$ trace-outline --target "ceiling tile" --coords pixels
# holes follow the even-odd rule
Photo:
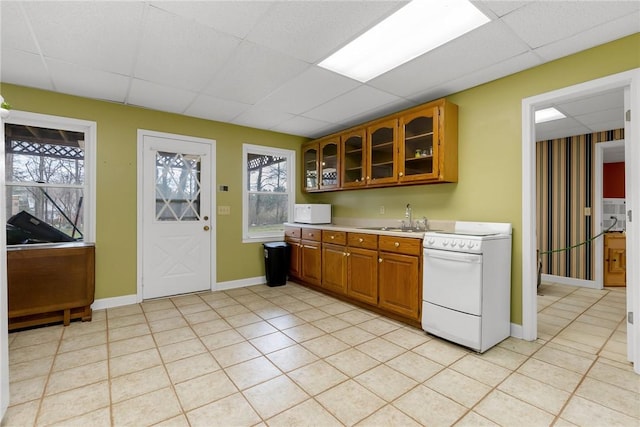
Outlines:
[[[29,25],[24,16],[21,2],[8,1],[0,1],[0,38],[2,49],[13,49],[20,50],[32,53],[40,53],[29,30]]]
[[[223,68],[216,75],[205,91],[209,95],[248,104],[254,104],[266,96],[288,80],[296,76],[308,68],[309,64],[264,47],[255,44],[251,42],[243,41],[234,54],[225,64]]]
[[[240,40],[234,37],[223,34],[205,26],[158,9],[154,7],[149,7],[146,16],[143,36],[141,41],[139,55],[136,63],[135,76],[140,79],[195,91],[200,90],[211,81],[216,72],[221,68],[239,44]]]
[[[253,107],[241,113],[231,121],[232,123],[245,126],[262,128],[263,129],[271,129],[283,122],[292,118],[293,114],[283,113],[279,111],[266,109],[266,110]]]
[[[238,115],[252,106],[240,103],[221,99],[204,95],[200,95],[189,105],[185,111],[185,115],[223,122],[230,122]]]
[[[526,52],[528,47],[517,39],[507,27],[499,21],[493,21],[456,39],[449,43],[423,55],[369,82],[369,85],[403,97],[409,97],[423,91],[425,87],[434,87],[450,80],[455,79]]]
[[[24,5],[43,53],[47,57],[54,58],[110,72],[129,74],[133,68],[139,29],[139,22],[144,6],[141,2],[55,2],[25,2]]]
[[[537,48],[580,33],[608,21],[614,20],[637,11],[640,6],[640,2],[632,1],[595,1],[591,2],[573,1],[547,1],[539,2],[535,1],[503,17],[502,20],[523,40],[532,48]]]
[[[624,93],[622,89],[616,89],[616,90],[599,94],[572,100],[572,101],[556,105],[563,113],[574,116],[584,115],[595,112],[619,108],[623,110],[624,100]]]
[[[330,133],[336,130],[332,124],[304,117],[300,116],[296,116],[277,125],[270,130],[294,135],[298,135],[312,138],[316,138]]]
[[[47,60],[48,67],[57,90],[61,92],[89,98],[105,100],[122,103],[125,100],[129,83],[129,77],[117,74],[91,69],[66,62],[55,60]]]
[[[40,56],[35,54],[12,49],[2,50],[2,61],[0,71],[0,81],[3,82],[49,90],[54,90],[50,76]]]
[[[522,1],[508,0],[504,1],[498,0],[471,0],[472,5],[473,4],[484,13],[488,15],[487,11],[488,12],[493,14],[498,17],[500,17],[512,12],[513,11],[528,4],[531,1]]]
[[[336,97],[358,86],[360,83],[321,68],[315,67],[307,70],[282,86],[273,93],[255,105],[263,109],[274,109],[293,114],[301,114],[316,106]]]
[[[191,92],[137,79],[133,79],[127,99],[128,104],[164,111],[175,113],[183,113],[195,98],[196,94]]]
[[[620,128],[624,126],[624,108],[622,104],[617,108],[604,110],[582,115],[576,116],[576,120],[584,124],[595,131],[607,130],[616,128]],[[608,129],[604,126],[608,126],[612,123],[617,123],[616,127]]]
[[[302,1],[286,2],[282,1],[272,6],[248,35],[247,39],[311,63],[316,63],[364,31],[384,18],[390,12],[396,10],[406,2],[399,1]]]
[[[158,1],[150,3],[154,6],[180,16],[194,20],[199,23],[242,39],[248,34],[258,21],[275,2],[267,1]]]

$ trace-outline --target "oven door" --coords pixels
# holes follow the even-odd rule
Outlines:
[[[424,249],[423,280],[423,297],[424,301],[446,308],[478,316],[481,314],[482,296],[482,255],[432,249]]]

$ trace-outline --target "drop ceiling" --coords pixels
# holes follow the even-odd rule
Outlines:
[[[1,26],[0,81],[19,85],[302,136],[317,137],[372,119],[521,71],[640,31],[640,1],[476,1],[472,2],[491,19],[489,23],[364,84],[318,67],[318,62],[404,5],[404,1],[196,1],[123,2],[91,1],[76,2],[4,1],[0,2]],[[561,131],[623,125],[619,93],[601,95],[617,105],[605,108],[599,99],[581,100],[561,106],[572,118]],[[557,135],[559,123],[550,123],[539,129],[541,135]]]

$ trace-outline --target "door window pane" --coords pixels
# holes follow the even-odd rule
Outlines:
[[[201,191],[200,180],[201,160],[200,156],[180,153],[156,152],[156,221],[200,221],[200,199]]]

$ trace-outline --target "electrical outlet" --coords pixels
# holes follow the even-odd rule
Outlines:
[[[382,215],[385,213],[385,208],[384,206],[380,206],[379,209],[379,214]]]
[[[218,215],[230,215],[230,206],[218,206],[217,211],[218,211]]]

